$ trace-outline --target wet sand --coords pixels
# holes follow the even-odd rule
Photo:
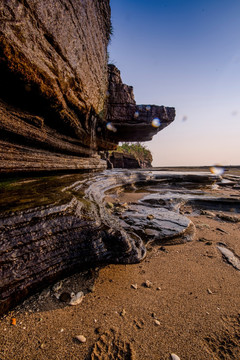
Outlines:
[[[111,359],[168,360],[171,353],[177,354],[181,360],[185,359],[208,360],[217,359],[240,360],[240,272],[225,260],[217,247],[218,242],[223,243],[236,255],[240,256],[240,222],[234,223],[207,215],[189,216],[197,228],[193,241],[181,245],[163,246],[156,244],[149,246],[146,259],[142,263],[131,265],[110,265],[82,273],[63,280],[61,290],[49,288],[29,299],[2,318],[0,325],[0,360],[41,359]],[[82,303],[76,306],[69,306],[57,299],[56,295],[64,291],[69,292],[83,290],[86,294]],[[128,193],[121,197],[122,202],[137,201]],[[87,342],[81,343],[74,338],[78,335],[84,335]],[[16,319],[16,325],[11,325],[11,318]],[[146,287],[146,280],[151,282],[150,287]]]

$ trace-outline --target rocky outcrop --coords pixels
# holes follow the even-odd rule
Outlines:
[[[61,277],[86,267],[109,263],[135,263],[141,261],[146,255],[146,244],[170,244],[183,243],[192,239],[194,227],[191,221],[185,217],[184,213],[189,214],[190,206],[194,212],[203,209],[230,208],[234,206],[240,207],[240,199],[226,198],[218,198],[216,193],[209,195],[209,191],[217,192],[219,190],[212,190],[210,185],[221,178],[210,174],[175,174],[174,172],[132,171],[112,170],[97,174],[76,174],[8,181],[1,183],[0,215],[0,314],[4,312],[34,291],[38,290]],[[149,193],[140,202],[122,203],[118,199],[119,193],[123,190]],[[113,202],[109,202],[108,197],[112,196]]]
[[[0,147],[1,173],[61,170],[99,169],[107,166],[97,155],[98,150],[114,150],[119,141],[151,140],[152,136],[174,120],[174,109],[154,106],[145,107],[135,105],[132,87],[122,84],[119,70],[112,65],[107,68],[107,47],[111,30],[109,0],[90,1],[52,0],[47,1],[31,0],[2,0],[0,7],[0,116]],[[160,120],[160,124],[154,127],[151,121],[157,116]]]
[[[114,141],[147,141],[151,140],[153,136],[170,124],[175,119],[175,109],[168,107],[152,105],[136,105],[133,93],[133,87],[123,84],[121,79],[120,72],[112,63],[109,67],[109,94],[108,103],[107,120],[111,125],[113,130],[110,138]]]
[[[97,158],[89,159],[94,151],[102,145],[102,139],[97,145],[96,132],[97,127],[106,127],[106,101],[108,86],[107,55],[107,47],[110,35],[110,13],[109,0],[92,1],[88,0],[73,2],[69,0],[29,1],[3,0],[0,6],[0,100],[1,122],[0,120],[1,160],[5,163],[1,172],[61,169],[100,168],[106,166]],[[105,141],[104,146],[109,147]]]
[[[130,168],[134,169],[139,168],[141,167],[138,161],[135,157],[134,155],[124,153],[115,151],[113,151],[110,155],[107,160],[107,164],[109,169],[114,168],[125,168],[130,169]]]

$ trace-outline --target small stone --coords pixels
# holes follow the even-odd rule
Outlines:
[[[211,217],[215,217],[216,216],[215,213],[205,210],[201,210],[201,215],[205,215]]]
[[[120,314],[123,318],[126,314],[126,311],[123,307],[123,309]]]
[[[113,209],[114,207],[113,203],[109,202],[107,202],[106,206],[108,207],[106,208]]]
[[[207,292],[210,294],[214,293],[209,289],[207,289]]]
[[[148,216],[147,214],[147,219],[150,220],[154,219],[154,215],[150,214]]]
[[[79,335],[75,337],[80,343],[85,343],[86,341],[86,337],[82,335]]]
[[[161,251],[168,253],[168,252],[164,246],[162,246],[158,249]]]
[[[218,227],[215,229],[223,233],[228,234],[230,234],[228,232],[221,228]]]
[[[154,322],[156,326],[160,326],[160,321],[156,319],[155,318]]]
[[[89,286],[88,289],[89,292],[94,292],[95,290],[95,285],[93,284]]]
[[[151,286],[153,285],[151,281],[147,280],[146,280],[144,284],[145,287],[149,288],[153,287]]]
[[[136,290],[137,290],[138,287],[137,284],[131,284],[131,287]]]
[[[62,287],[63,283],[61,281],[53,285],[52,289],[54,292],[58,292]]]
[[[213,242],[209,241],[204,244],[209,246],[213,244],[211,243]]]
[[[45,348],[45,344],[43,342],[40,346],[41,349],[44,349]]]
[[[157,287],[156,290],[159,291],[161,290],[161,287]]]
[[[61,333],[65,331],[64,330],[63,327],[60,331]]]
[[[207,242],[207,239],[203,237],[201,238],[199,238],[198,241],[201,242]]]
[[[173,360],[180,360],[179,356],[175,355],[177,354],[172,353],[170,356],[170,359]]]
[[[69,305],[74,306],[79,305],[82,301],[84,297],[84,293],[81,291],[79,292],[73,297],[69,303]]]

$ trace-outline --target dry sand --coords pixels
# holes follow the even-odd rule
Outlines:
[[[240,223],[232,223],[202,215],[190,217],[196,227],[196,233],[193,241],[182,245],[166,246],[163,249],[159,243],[149,247],[147,257],[141,264],[127,265],[109,265],[97,270],[75,275],[63,281],[62,287],[57,293],[64,291],[78,291],[83,290],[87,293],[79,306],[69,306],[55,298],[54,291],[48,288],[41,295],[37,294],[2,318],[0,325],[0,360],[40,359],[48,359],[105,359],[168,360],[171,353],[177,354],[181,360],[211,360],[215,359],[240,360],[240,272],[225,261],[217,247],[218,242],[224,243],[236,254],[240,255]],[[74,338],[78,335],[84,335],[87,342],[81,343]],[[148,279],[153,285],[148,288],[144,284]],[[11,318],[16,318],[16,325],[11,325]]]

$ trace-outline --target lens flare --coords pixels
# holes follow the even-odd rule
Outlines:
[[[146,111],[150,111],[151,110],[151,106],[149,105],[147,106],[146,107]]]
[[[138,118],[139,116],[139,112],[137,110],[134,114],[134,118]]]
[[[218,165],[216,165],[211,167],[210,166],[210,171],[212,174],[220,176],[223,175],[224,171],[224,168]]]
[[[108,122],[106,126],[108,130],[113,132],[117,132],[117,130],[115,126],[110,122]]]
[[[154,118],[156,119],[153,119],[151,124],[152,124],[153,127],[158,128],[161,124],[160,119],[158,118]]]

